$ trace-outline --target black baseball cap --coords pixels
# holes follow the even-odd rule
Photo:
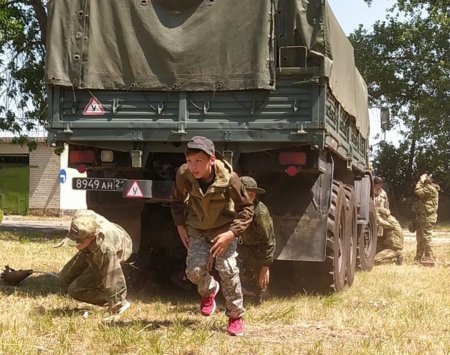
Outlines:
[[[210,156],[215,155],[215,147],[213,142],[209,139],[205,137],[201,136],[194,136],[188,141],[187,146],[188,149],[195,149],[200,150],[204,152]]]

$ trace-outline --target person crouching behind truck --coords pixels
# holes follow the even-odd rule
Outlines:
[[[252,177],[246,176],[242,176],[241,180],[255,209],[252,221],[249,227],[239,236],[237,249],[238,253],[238,263],[243,291],[244,295],[254,296],[257,303],[262,301],[262,294],[268,287],[270,280],[270,267],[273,261],[276,245],[276,239],[274,231],[273,222],[268,209],[265,204],[258,199],[258,195],[266,193],[264,189],[258,187],[257,183]]]
[[[121,263],[129,258],[132,252],[132,241],[128,233],[120,226],[109,221],[104,217],[91,210],[82,210],[76,212],[71,222],[70,228],[66,238],[58,245],[74,245],[79,250],[71,260],[67,262],[60,272],[59,277],[62,284],[68,288],[69,295],[79,301],[101,306],[107,306],[108,315],[104,320],[112,320],[130,307],[130,302],[126,299],[127,293],[126,279],[122,270]]]
[[[202,315],[209,316],[213,314],[216,308],[215,298],[219,290],[219,283],[213,278],[209,272],[211,264],[215,262],[215,268],[218,272],[222,281],[222,290],[226,303],[226,313],[229,318],[227,330],[228,334],[235,336],[243,335],[244,325],[242,318],[244,312],[242,292],[236,260],[237,237],[244,232],[250,223],[253,215],[253,205],[239,178],[227,162],[216,159],[214,143],[201,135],[190,138],[185,151],[186,163],[179,168],[176,175],[176,179],[171,197],[171,212],[181,240],[187,249],[186,272],[188,279],[196,285],[201,298],[200,310]]]
[[[378,264],[385,262],[396,262],[397,265],[401,265],[403,261],[403,257],[404,237],[401,225],[388,209],[382,207],[376,208],[378,225],[382,227],[384,232],[382,238],[379,238],[379,249],[383,249],[375,255],[375,263]]]

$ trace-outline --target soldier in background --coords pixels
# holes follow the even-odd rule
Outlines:
[[[389,210],[389,203],[386,191],[382,188],[382,187],[384,180],[382,177],[376,176],[373,181],[374,183],[374,193],[375,197],[374,199],[375,207],[376,209],[380,208],[384,208]],[[382,226],[378,223],[377,230],[377,237],[381,238],[383,235],[383,230]]]
[[[382,227],[384,232],[382,238],[380,238],[381,243],[379,243],[381,251],[378,252],[375,256],[375,263],[377,264],[385,262],[391,262],[395,261],[397,265],[401,265],[403,261],[403,249],[404,237],[402,228],[396,218],[391,214],[389,210],[379,206],[377,209],[377,224]]]
[[[381,207],[387,209],[389,209],[389,203],[386,191],[382,188],[384,180],[382,177],[378,176],[374,177],[374,187],[375,203],[375,207],[377,208]]]
[[[240,271],[240,276],[244,295],[254,296],[257,303],[260,303],[262,294],[267,288],[270,281],[270,267],[273,261],[275,251],[276,243],[272,218],[265,204],[260,201],[257,196],[266,192],[264,189],[258,187],[257,182],[252,178],[248,176],[242,176],[241,180],[255,209],[253,218],[249,227],[239,236],[238,247],[238,264]]]
[[[130,304],[126,298],[127,294],[126,280],[122,270],[121,263],[129,258],[132,252],[132,241],[128,233],[120,226],[107,220],[107,219],[91,210],[77,211],[73,218],[67,236],[60,245],[74,245],[80,251],[64,266],[59,275],[61,283],[68,288],[68,293],[76,300],[100,306],[107,306],[109,315],[105,320],[113,320],[109,317],[117,317],[129,308]]]
[[[435,260],[431,247],[433,227],[437,220],[437,213],[439,197],[439,186],[433,183],[432,176],[427,174],[422,174],[418,182],[417,183],[414,191],[418,199],[413,206],[413,212],[415,213],[416,233],[417,248],[416,251],[415,261],[427,264],[434,264]]]

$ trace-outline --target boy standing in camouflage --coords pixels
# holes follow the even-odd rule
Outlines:
[[[417,249],[415,259],[416,262],[421,262],[425,264],[434,264],[435,261],[431,246],[432,238],[432,233],[433,227],[437,220],[437,213],[439,197],[439,192],[440,188],[437,184],[433,184],[432,177],[423,173],[417,183],[414,191],[418,199],[413,206],[413,212],[415,212]]]
[[[253,215],[253,206],[237,174],[233,172],[231,166],[224,161],[216,159],[214,143],[210,140],[201,136],[195,136],[188,141],[185,153],[187,163],[182,165],[178,170],[174,187],[171,198],[171,207],[173,218],[182,242],[188,250],[186,274],[190,281],[196,284],[201,298],[200,311],[205,316],[210,316],[216,309],[215,297],[219,290],[219,284],[208,272],[211,259],[215,261],[215,268],[218,272],[222,280],[222,290],[226,303],[226,313],[229,318],[227,333],[236,336],[243,335],[244,329],[242,317],[244,312],[243,301],[238,269],[236,263],[236,252],[237,238],[247,227],[250,223]]]
[[[110,320],[118,316],[130,307],[130,303],[126,300],[127,290],[126,280],[120,263],[127,260],[132,252],[132,240],[126,231],[120,226],[107,220],[107,219],[91,210],[83,210],[77,212],[72,219],[70,229],[66,238],[61,244],[74,244],[79,251],[63,268],[59,275],[61,283],[68,288],[68,293],[76,300],[96,305],[108,307],[109,317],[105,320]]]
[[[251,176],[242,176],[241,180],[255,208],[253,219],[249,227],[243,232],[239,238],[238,247],[238,263],[244,290],[250,295],[255,296],[256,302],[260,303],[262,293],[266,290],[270,280],[270,267],[273,261],[276,245],[276,239],[274,231],[273,222],[268,209],[264,203],[260,201],[257,196],[266,193],[264,189],[258,187],[257,183]]]

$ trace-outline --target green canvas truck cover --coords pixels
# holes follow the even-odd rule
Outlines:
[[[202,0],[54,0],[49,2],[49,38],[47,58],[47,80],[49,84],[93,89],[134,90],[174,90],[191,91],[224,89],[231,90],[256,89],[274,89],[273,71],[270,67],[272,49],[271,48],[272,5],[270,1],[236,0],[216,1]]]
[[[339,25],[326,0],[94,0],[49,0],[49,13],[46,64],[46,80],[49,85],[71,87],[77,89],[114,90],[195,91],[276,89],[275,60],[279,50],[276,39],[283,35],[285,46],[305,46],[311,55],[321,60],[332,92],[348,113],[356,118],[358,128],[366,139],[369,133],[366,84],[355,66],[353,48]],[[281,17],[277,13],[283,13],[283,26],[276,23]]]

